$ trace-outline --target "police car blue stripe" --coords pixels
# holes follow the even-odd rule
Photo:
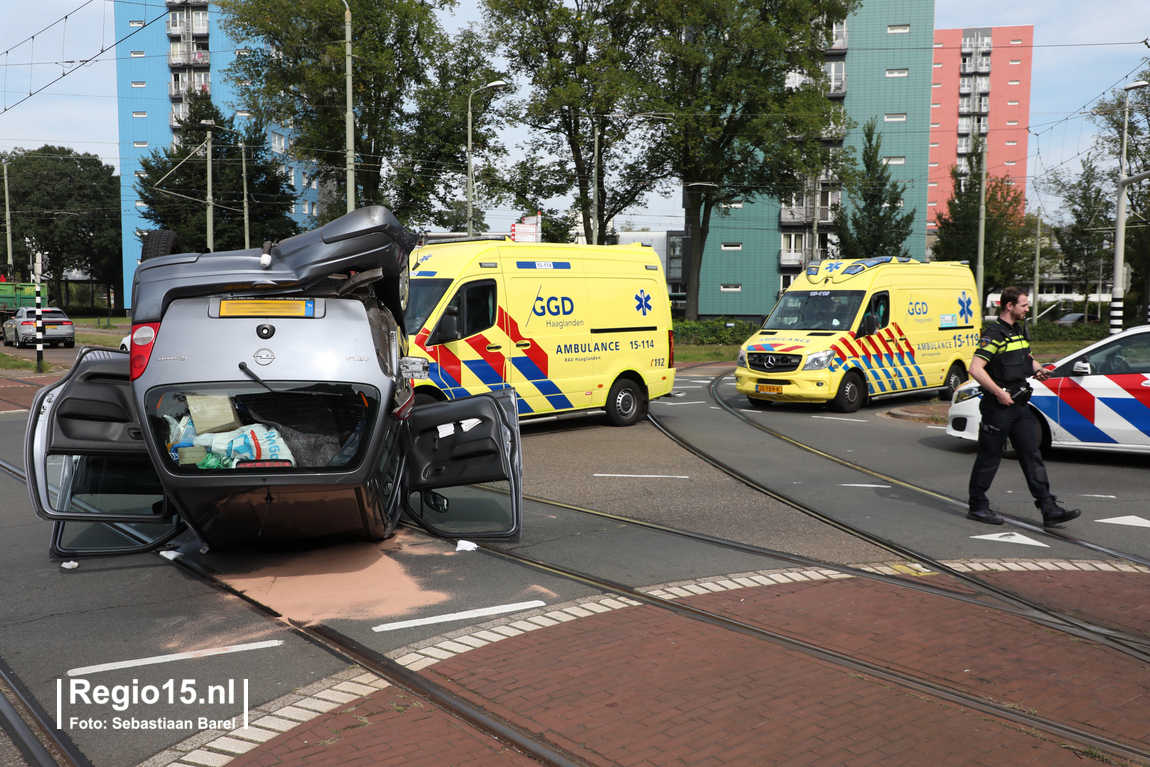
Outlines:
[[[1108,435],[1071,407],[1064,405],[1058,409],[1058,419],[1059,425],[1076,439],[1083,442],[1091,442],[1109,444],[1115,444],[1116,440]]]
[[[1150,409],[1136,399],[1120,398],[1096,398],[1143,434],[1150,436]]]

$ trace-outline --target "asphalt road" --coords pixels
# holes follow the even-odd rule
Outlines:
[[[544,607],[601,596],[590,587],[527,568],[484,552],[457,551],[453,544],[405,529],[387,542],[201,552],[193,539],[180,548],[240,592],[283,615],[274,621],[234,596],[221,592],[155,554],[81,561],[73,570],[47,558],[50,525],[34,518],[22,483],[0,476],[0,655],[53,717],[60,687],[66,732],[96,765],[135,765],[189,736],[188,731],[87,731],[69,719],[117,712],[67,695],[73,680],[133,687],[192,684],[194,703],[128,707],[132,716],[225,718],[240,711],[239,701],[200,705],[211,685],[239,692],[246,681],[251,707],[346,669],[346,662],[304,638],[288,624],[323,625],[391,657],[484,624],[484,617],[419,623],[475,609],[539,602]],[[652,586],[782,567],[778,559],[725,549],[583,513],[548,501],[613,513],[839,563],[888,563],[894,556],[734,481],[670,441],[648,423],[620,430],[592,418],[560,424],[523,427],[525,494],[524,536],[506,549],[634,586]],[[766,485],[813,508],[941,559],[1093,558],[1063,542],[1044,538],[1044,548],[976,537],[1002,531],[970,522],[959,504],[877,480],[757,430],[717,407],[706,392],[710,377],[679,375],[683,397],[655,402],[651,410],[671,429]],[[815,448],[947,495],[962,498],[974,449],[926,424],[887,419],[888,401],[842,418],[817,407],[779,406],[746,415]],[[1064,499],[1105,494],[1115,498],[1084,498],[1085,516],[1073,525],[1083,536],[1150,556],[1150,530],[1098,523],[1099,519],[1139,513],[1147,497],[1141,460],[1073,454],[1051,459],[1051,476]],[[1006,511],[1037,520],[1018,467],[1007,460],[994,487],[993,500]],[[0,414],[0,457],[21,466],[25,414]],[[212,657],[178,657],[161,664],[78,672],[85,667],[236,646],[246,649]],[[734,407],[749,406],[725,383],[719,389]]]

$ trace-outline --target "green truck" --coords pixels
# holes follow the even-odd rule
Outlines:
[[[5,321],[14,315],[17,309],[21,307],[35,307],[36,285],[32,283],[0,282],[0,322]],[[45,291],[42,295],[42,306],[47,306],[47,296]]]

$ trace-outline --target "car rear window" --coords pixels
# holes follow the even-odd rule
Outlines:
[[[216,470],[274,472],[309,471],[349,471],[358,466],[368,445],[380,406],[378,389],[367,385],[276,381],[264,387],[254,382],[239,382],[158,387],[147,392],[145,403],[148,421],[158,443],[166,449],[171,469],[184,474]]]

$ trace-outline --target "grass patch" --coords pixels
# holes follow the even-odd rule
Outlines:
[[[733,367],[736,362],[740,345],[728,344],[700,345],[675,343],[675,363],[720,362],[730,363]]]
[[[36,370],[36,364],[34,360],[28,360],[0,352],[0,369],[9,370]]]
[[[115,349],[119,349],[119,344],[121,337],[100,334],[76,333],[75,338],[76,346],[92,346]]]
[[[131,319],[126,317],[79,317],[69,316],[75,326],[96,329],[110,329],[124,330],[120,335],[125,335],[131,326]]]

